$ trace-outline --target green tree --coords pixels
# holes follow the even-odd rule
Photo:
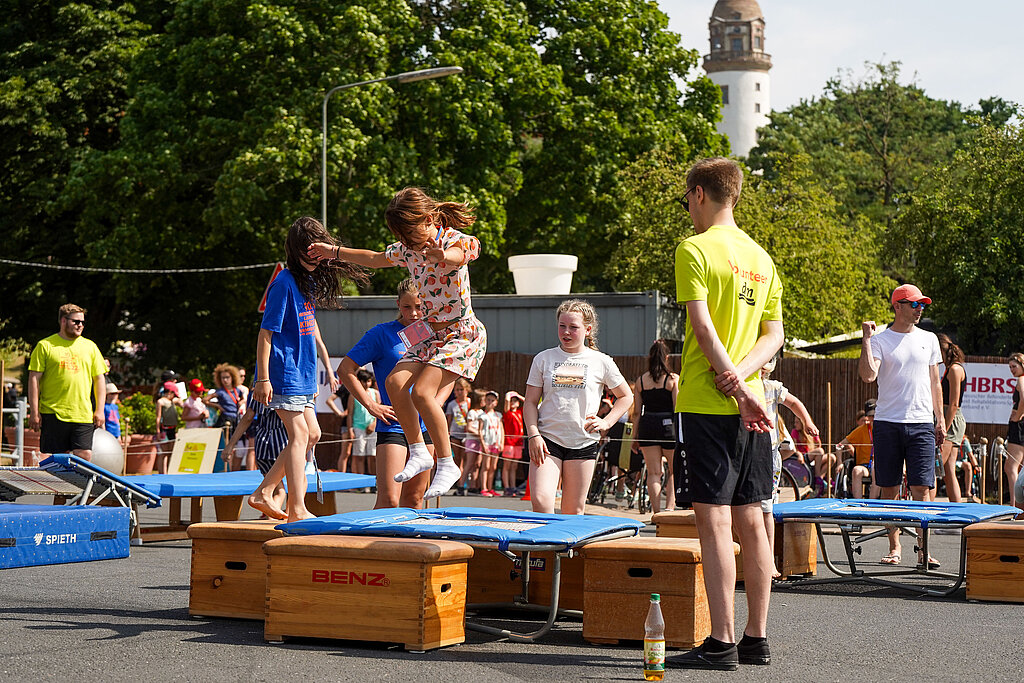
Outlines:
[[[771,179],[748,174],[736,215],[737,223],[772,255],[784,284],[783,308],[787,338],[817,339],[854,330],[862,320],[884,315],[886,293],[894,283],[881,275],[878,266],[879,245],[874,232],[865,220],[852,231],[839,213],[836,201],[812,173],[809,157],[772,159],[779,172]],[[679,203],[685,191],[686,166],[668,154],[650,156],[624,169],[619,199],[624,209],[614,229],[623,239],[607,270],[617,287],[632,289],[658,289],[667,293],[674,292],[674,253],[679,241],[692,234],[692,224]]]
[[[771,124],[759,131],[759,145],[751,151],[749,162],[752,168],[763,170],[769,178],[780,171],[776,165],[798,153],[810,156],[812,174],[837,197],[840,212],[855,221],[865,216],[878,223],[888,225],[898,210],[901,196],[916,193],[928,170],[947,161],[972,128],[971,115],[980,112],[1004,117],[1007,104],[999,99],[983,100],[979,110],[970,110],[955,102],[948,102],[928,97],[917,84],[901,82],[900,62],[866,64],[866,74],[855,80],[849,71],[827,81],[822,97],[802,101],[785,112],[773,112]]]
[[[912,197],[897,218],[891,236],[893,244],[909,262],[914,258],[913,279],[935,302],[927,311],[937,323],[957,328],[961,344],[968,353],[1006,353],[1020,350],[1024,339],[1024,317],[1019,313],[1024,296],[1024,242],[1021,238],[1021,227],[1024,223],[1024,130],[1019,123],[1001,125],[990,122],[981,124],[949,162],[936,167],[929,178],[929,189]]]
[[[15,0],[5,3],[0,25],[0,231],[3,257],[20,260],[81,265],[87,260],[74,237],[77,213],[62,207],[57,200],[65,188],[72,165],[90,150],[105,151],[117,148],[127,95],[128,68],[144,44],[149,27],[135,18],[132,6],[110,0],[94,0],[72,3],[47,0]],[[0,266],[0,316],[10,320],[12,334],[34,340],[55,330],[57,306],[70,300],[88,305],[91,336],[111,338],[117,316],[116,306],[96,296],[104,280],[100,277],[60,271]]]
[[[670,145],[689,150],[716,150],[724,145],[712,128],[718,109],[716,88],[705,78],[694,79],[683,102],[675,81],[696,63],[696,54],[682,49],[655,5],[639,0],[504,3],[494,0],[458,2],[194,0],[173,4],[173,15],[146,8],[160,27],[133,61],[119,145],[87,151],[75,165],[60,206],[76,218],[74,236],[85,263],[150,268],[215,267],[280,259],[285,231],[296,216],[319,213],[320,104],[324,92],[336,85],[429,66],[460,64],[465,76],[405,85],[382,84],[340,92],[331,102],[328,130],[329,227],[357,246],[381,248],[391,239],[382,221],[383,208],[396,188],[422,184],[437,196],[465,200],[476,206],[484,254],[474,271],[474,287],[488,291],[511,286],[503,258],[509,253],[555,249],[581,253],[583,286],[599,285],[610,250],[606,226],[620,210],[609,198],[621,167],[652,149]],[[229,271],[210,274],[113,277],[98,290],[162,365],[187,366],[199,357],[250,358],[259,317],[254,311],[269,272]],[[373,290],[388,292],[399,272],[374,278]]]

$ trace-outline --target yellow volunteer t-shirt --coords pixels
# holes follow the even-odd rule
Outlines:
[[[782,285],[771,257],[743,231],[734,226],[714,225],[703,233],[691,236],[678,245],[675,256],[675,269],[677,300],[682,303],[689,301],[706,301],[717,334],[733,363],[739,362],[751,349],[760,335],[761,323],[765,321],[782,320]],[[687,318],[682,360],[681,386],[676,405],[677,412],[724,415],[739,414],[736,401],[718,391],[714,384],[714,374],[695,337]],[[758,371],[745,380],[752,391],[764,400],[763,386]]]
[[[28,371],[41,372],[39,407],[41,413],[55,414],[60,421],[75,423],[93,423],[92,391],[94,377],[105,374],[106,370],[102,355],[94,342],[83,337],[69,340],[63,338],[57,333],[40,341],[32,351]]]

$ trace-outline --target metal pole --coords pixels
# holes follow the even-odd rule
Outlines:
[[[322,174],[321,193],[321,221],[325,229],[327,228],[327,122],[328,102],[331,96],[338,91],[359,86],[389,81],[397,81],[401,83],[407,83],[444,77],[462,73],[463,69],[459,65],[424,69],[363,81],[345,84],[334,87],[325,94],[322,104],[322,149],[321,170]]]

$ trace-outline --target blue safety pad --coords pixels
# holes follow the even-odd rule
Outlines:
[[[0,503],[0,568],[23,567],[120,558],[129,557],[129,536],[130,510],[124,507],[28,505],[13,503]]]
[[[254,492],[263,480],[264,475],[257,471],[236,471],[204,474],[162,474],[140,475],[131,477],[131,481],[145,490],[162,497],[212,497],[248,495]],[[324,492],[333,492],[356,488],[371,487],[377,485],[375,476],[357,474],[321,471],[320,476]],[[308,491],[316,492],[316,477],[307,477]]]
[[[553,545],[565,550],[584,542],[617,532],[629,531],[635,536],[644,525],[637,521],[618,517],[550,514],[483,508],[468,508],[457,507],[419,510],[400,508],[352,512],[316,518],[276,526],[288,535],[317,535],[324,534],[405,537],[458,540],[468,542],[496,542],[501,550],[506,550],[512,545]]]
[[[852,523],[867,523],[904,522],[917,523],[924,529],[931,524],[958,525],[962,526],[1015,514],[1020,511],[1013,507],[987,504],[868,499],[808,499],[776,504],[772,510],[777,521],[809,520],[824,518],[848,520]]]
[[[59,475],[61,471],[75,472],[84,476],[96,475],[132,492],[147,504],[151,508],[158,507],[162,504],[159,495],[151,492],[126,479],[77,456],[68,454],[54,454],[40,462],[40,468]]]

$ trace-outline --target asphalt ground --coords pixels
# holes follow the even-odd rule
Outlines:
[[[128,559],[0,570],[0,678],[10,681],[157,681],[174,680],[265,681],[293,679],[355,681],[400,680],[446,681],[642,680],[639,643],[622,646],[590,645],[583,640],[581,621],[565,620],[537,644],[516,644],[468,631],[465,643],[416,655],[384,644],[323,640],[288,640],[283,644],[264,643],[262,622],[188,617],[190,546],[186,540],[134,546]],[[966,602],[963,589],[951,598],[920,597],[902,590],[854,584],[776,589],[772,596],[769,630],[773,661],[769,667],[748,666],[731,673],[669,670],[665,680],[716,681],[907,681],[1024,681],[1024,605]],[[960,536],[933,536],[932,552],[947,568],[956,565]],[[451,498],[441,504],[526,509],[528,504],[517,499]],[[365,509],[372,505],[372,494],[338,493],[339,510]],[[886,551],[884,539],[869,542],[859,560],[874,562]],[[737,624],[745,620],[743,589],[737,591]],[[840,538],[825,538],[832,556],[841,557]],[[158,522],[160,510],[144,512],[144,522]],[[912,542],[904,541],[904,565],[910,562]],[[819,556],[819,575],[828,574]]]

